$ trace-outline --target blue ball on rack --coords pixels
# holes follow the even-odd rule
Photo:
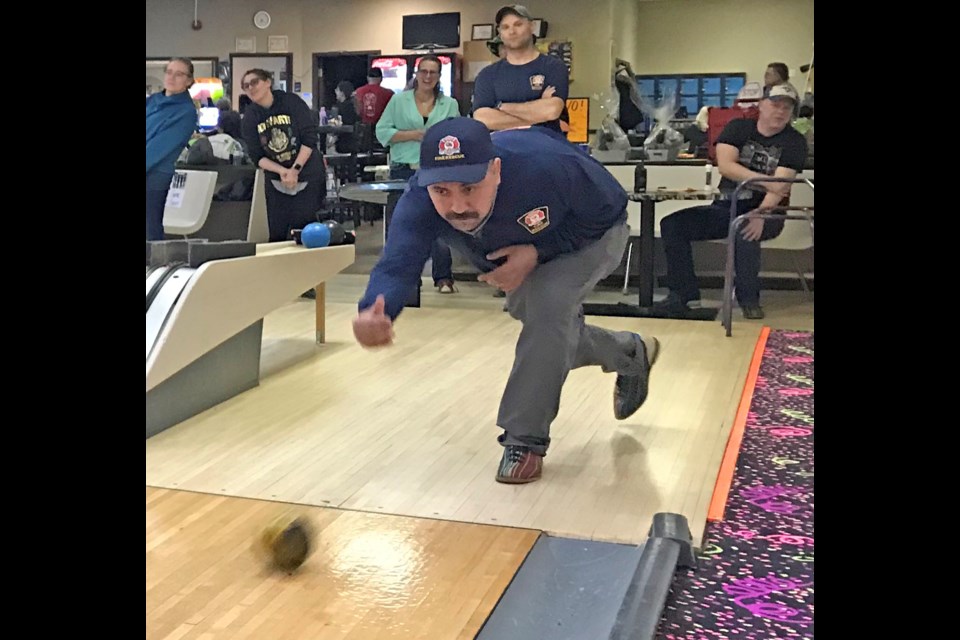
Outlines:
[[[304,227],[301,233],[301,241],[303,245],[308,248],[321,248],[329,245],[331,238],[331,232],[329,227],[322,223],[314,222]]]

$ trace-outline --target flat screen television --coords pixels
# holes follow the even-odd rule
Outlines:
[[[451,12],[449,13],[440,13],[403,16],[402,39],[402,48],[406,50],[418,50],[440,48],[456,48],[460,46],[460,12]]]
[[[210,132],[216,129],[219,125],[220,111],[217,107],[201,107],[198,111],[198,129],[202,132]]]

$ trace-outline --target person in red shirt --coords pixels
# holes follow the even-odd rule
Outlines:
[[[378,68],[371,68],[367,75],[368,84],[356,90],[355,94],[357,111],[363,123],[371,124],[375,126],[379,120],[387,104],[394,95],[393,91],[380,86],[383,78],[382,71]]]

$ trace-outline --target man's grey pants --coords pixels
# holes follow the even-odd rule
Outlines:
[[[582,303],[600,280],[610,274],[619,266],[629,235],[629,228],[624,222],[612,228],[600,239],[574,253],[562,255],[535,268],[520,287],[507,294],[507,305],[510,315],[524,324],[516,346],[515,361],[501,401],[497,422],[506,432],[498,438],[502,444],[524,445],[543,456],[550,444],[549,429],[558,412],[562,388],[570,369],[598,364],[604,372],[615,372],[629,375],[639,373],[641,365],[635,358],[637,342],[633,332],[613,331],[585,324]]]

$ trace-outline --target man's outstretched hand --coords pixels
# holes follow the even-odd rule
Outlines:
[[[392,344],[394,335],[391,318],[385,314],[385,301],[384,296],[380,294],[373,305],[360,312],[353,322],[354,335],[361,345],[368,348],[372,347],[387,346]]]

